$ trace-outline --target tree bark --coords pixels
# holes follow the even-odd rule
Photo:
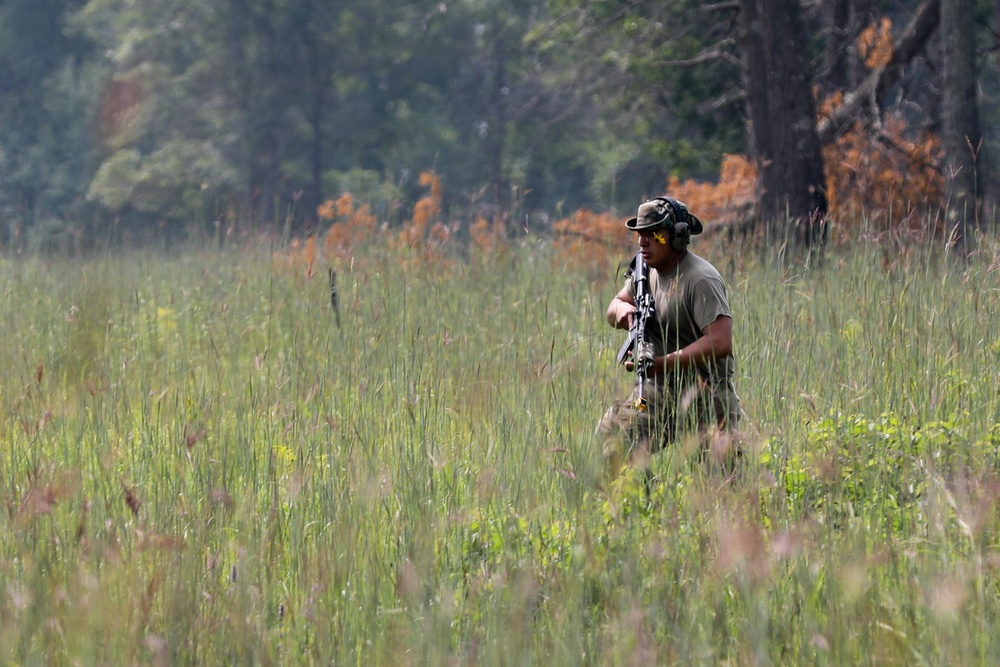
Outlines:
[[[326,156],[324,149],[325,131],[324,133],[327,102],[327,72],[319,44],[310,39],[306,44],[309,72],[308,81],[312,87],[309,114],[312,138],[310,146],[310,180],[311,186],[304,198],[305,211],[304,215],[306,236],[315,233],[319,228],[317,211],[324,198],[323,183],[323,174]]]
[[[852,12],[851,8],[852,0],[833,0],[830,4],[830,16],[827,40],[824,57],[825,67],[823,86],[826,91],[847,89],[850,85],[849,78],[850,66],[849,62],[851,31],[850,24]]]
[[[824,183],[821,147],[816,131],[816,112],[806,56],[805,29],[801,19],[798,0],[742,0],[741,22],[752,144],[761,175],[762,196],[758,205],[757,217],[767,222],[790,223],[798,245],[808,247],[822,241],[827,205]]]
[[[947,186],[947,223],[957,250],[963,251],[969,234],[977,224],[977,202],[982,193],[982,176],[981,161],[983,142],[977,100],[974,25],[974,17],[966,0],[941,0],[941,18],[944,68],[942,141],[945,155],[943,172]]]

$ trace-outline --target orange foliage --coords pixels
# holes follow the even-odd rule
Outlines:
[[[412,216],[399,231],[398,235],[387,236],[389,246],[394,248],[403,247],[422,250],[421,257],[439,260],[452,239],[454,228],[434,219],[440,214],[443,190],[439,177],[431,171],[421,173],[419,183],[429,189],[428,193],[415,204]],[[349,193],[344,193],[337,199],[324,201],[317,209],[317,215],[320,220],[332,221],[324,236],[324,254],[328,259],[350,256],[358,247],[371,242],[379,228],[377,218],[366,204],[357,204]]]
[[[334,220],[340,218],[349,218],[354,212],[354,204],[352,195],[349,193],[343,193],[336,201],[332,200],[327,200],[317,208],[317,214],[320,220]]]
[[[424,241],[430,221],[439,214],[443,193],[443,189],[439,178],[434,172],[427,171],[420,173],[419,184],[430,189],[429,193],[417,201],[414,207],[412,218],[403,228],[400,235],[400,241],[409,248],[414,248]]]
[[[864,222],[874,227],[876,231],[886,231],[904,227],[915,229],[924,227],[928,216],[919,214],[935,210],[941,205],[944,185],[939,169],[941,150],[938,136],[926,132],[913,139],[905,121],[899,115],[889,115],[883,121],[878,134],[858,123],[823,148],[825,177],[830,213],[846,229]],[[825,100],[820,109],[821,115],[829,113],[843,101],[839,94]]]
[[[878,23],[872,23],[861,32],[858,39],[858,46],[859,54],[869,69],[875,69],[886,66],[890,61],[894,52],[894,48],[892,36],[892,21],[886,17],[882,17]]]
[[[756,167],[745,157],[737,155],[724,155],[719,183],[715,184],[691,180],[681,181],[672,177],[667,184],[668,195],[683,201],[705,224],[736,223],[742,221],[756,200],[759,181]],[[581,210],[569,217],[555,222],[553,228],[556,234],[555,242],[561,255],[570,257],[584,265],[603,271],[612,257],[623,257],[634,251],[635,238],[624,227],[624,216]]]
[[[335,201],[334,206],[335,214],[340,217],[350,217],[354,212],[354,205],[352,196],[348,193],[344,193]]]
[[[886,118],[877,134],[859,124],[822,148],[830,217],[838,221],[842,230],[849,232],[864,223],[876,232],[923,229],[931,212],[941,205],[943,183],[938,167],[940,160],[940,141],[928,132],[914,139],[902,117],[893,115]],[[689,209],[703,221],[706,227],[738,225],[750,215],[760,193],[758,168],[743,155],[724,155],[718,183],[669,178],[665,193],[686,203]],[[606,261],[608,254],[626,249],[630,240],[623,232],[622,218],[579,210],[574,216],[555,222],[556,241],[563,253],[585,263],[600,263]],[[827,99],[820,108],[820,116],[828,114],[843,101],[840,94]],[[626,243],[615,245],[617,239],[623,239]]]
[[[300,267],[304,270],[303,274],[306,280],[311,280],[315,274],[316,250],[316,237],[312,236],[303,241],[297,238],[292,240],[286,253],[274,252],[272,259],[274,263],[296,273]]]
[[[320,220],[330,220],[336,217],[334,210],[334,204],[332,200],[327,200],[317,208],[317,215]]]
[[[435,202],[440,203],[443,197],[443,188],[441,184],[440,179],[433,171],[426,171],[421,173],[419,180],[419,185],[426,187],[430,187],[430,197],[432,197]]]
[[[570,217],[556,221],[552,227],[556,234],[555,243],[560,255],[571,258],[582,266],[599,274],[604,274],[612,257],[621,258],[635,251],[635,238],[625,229],[623,217],[609,213],[597,213],[587,210],[578,210]]]
[[[669,195],[684,202],[692,213],[702,220],[705,225],[714,224],[737,224],[743,221],[756,202],[759,192],[759,179],[757,167],[744,156],[725,154],[721,165],[719,182],[715,184],[691,180],[681,181],[675,177],[668,179],[667,190]]]
[[[859,123],[823,147],[824,173],[830,217],[838,222],[838,228],[849,233],[864,224],[877,233],[893,230],[923,231],[930,216],[943,202],[943,181],[939,169],[941,150],[939,138],[929,132],[914,136],[900,115],[888,115],[877,132]],[[726,155],[723,160],[719,182],[715,184],[671,178],[667,185],[667,193],[683,201],[709,228],[714,225],[739,223],[747,217],[760,194],[757,168],[743,156]],[[820,117],[828,115],[844,100],[839,93],[826,99],[820,106]]]
[[[498,221],[492,222],[480,215],[470,228],[470,234],[474,248],[483,256],[492,256],[502,249],[504,240],[503,227],[503,223]]]
[[[320,220],[333,220],[324,237],[324,255],[328,258],[349,256],[355,247],[370,242],[376,232],[377,219],[366,204],[355,206],[352,196],[348,193],[344,193],[336,201],[328,200],[318,207],[317,213]]]
[[[302,261],[305,266],[305,272],[307,279],[311,279],[315,271],[316,247],[316,236],[310,236],[306,241],[304,245],[304,249]]]

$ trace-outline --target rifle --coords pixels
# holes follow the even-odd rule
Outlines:
[[[654,353],[652,338],[650,332],[655,322],[655,312],[653,299],[649,287],[648,269],[640,251],[636,254],[625,277],[632,277],[635,286],[636,296],[635,301],[636,311],[633,316],[628,336],[619,350],[616,361],[623,365],[631,354],[636,375],[637,396],[635,407],[644,412],[647,408],[647,401],[645,395],[645,384],[652,369]]]

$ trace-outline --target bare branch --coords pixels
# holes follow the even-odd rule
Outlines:
[[[728,106],[736,102],[741,102],[746,99],[746,91],[741,87],[736,87],[731,89],[724,94],[709,102],[700,104],[696,106],[698,113],[706,113],[711,111],[715,111]]]
[[[913,18],[906,28],[894,47],[892,56],[889,63],[875,70],[853,91],[845,96],[843,103],[818,124],[817,131],[821,142],[826,143],[840,134],[854,123],[858,118],[871,113],[878,115],[877,100],[900,79],[903,67],[916,57],[939,23],[940,0],[925,0],[918,8]]]
[[[740,8],[739,2],[736,0],[727,1],[709,4],[704,4],[700,6],[700,10],[706,13],[734,11],[738,11]]]
[[[723,47],[735,43],[730,38],[721,42],[712,48],[705,51],[691,58],[686,59],[663,61],[657,61],[652,64],[662,66],[690,67],[699,65],[708,62],[719,60],[725,61],[738,67],[742,67],[742,61],[727,51]]]

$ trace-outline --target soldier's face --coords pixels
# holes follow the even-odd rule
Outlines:
[[[647,265],[653,268],[660,268],[667,265],[676,253],[670,245],[669,236],[667,230],[656,230],[654,231],[642,231],[638,232],[638,241],[643,258]]]

